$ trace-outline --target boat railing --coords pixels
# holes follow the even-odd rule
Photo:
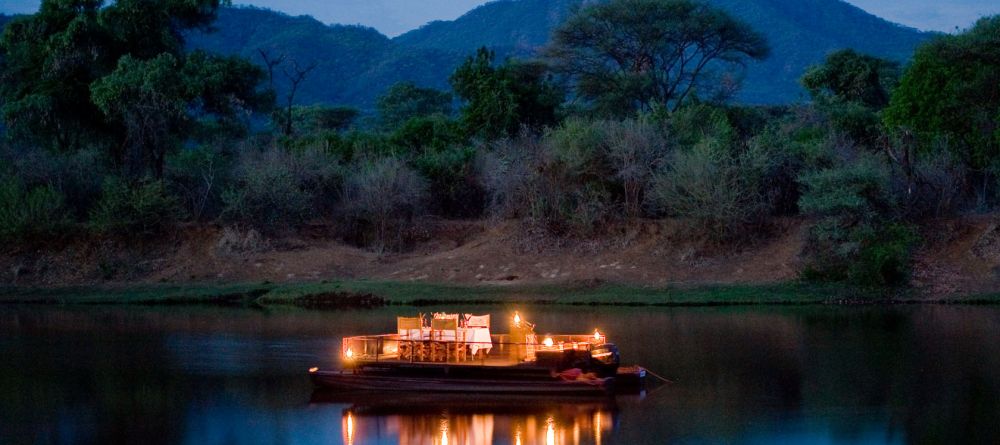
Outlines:
[[[589,353],[594,347],[607,341],[604,336],[596,334],[564,335],[526,335],[492,334],[489,341],[475,341],[447,336],[423,335],[416,338],[398,334],[386,334],[345,337],[342,343],[342,357],[347,366],[374,363],[399,363],[403,362],[420,363],[446,363],[470,365],[514,365],[538,360],[539,354],[571,355],[578,351]]]

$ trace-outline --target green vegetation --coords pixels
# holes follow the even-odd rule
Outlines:
[[[295,104],[307,81],[321,65],[299,60],[294,48],[257,47],[263,69],[244,58],[184,49],[184,35],[211,24],[220,2],[159,2],[156,8],[138,8],[129,0],[110,4],[48,0],[38,14],[13,20],[0,39],[0,104],[6,132],[0,151],[5,168],[0,185],[0,235],[10,246],[35,248],[58,235],[133,239],[167,234],[181,223],[222,223],[232,230],[275,238],[318,223],[344,241],[380,252],[407,250],[418,240],[428,218],[520,218],[526,231],[545,237],[582,240],[603,237],[642,218],[672,218],[686,223],[686,236],[722,246],[753,243],[770,234],[770,222],[781,216],[812,217],[803,276],[810,281],[879,288],[906,288],[921,224],[931,217],[995,210],[1000,194],[992,157],[997,145],[996,18],[985,19],[964,34],[940,37],[920,49],[914,65],[901,70],[897,63],[849,50],[834,52],[821,64],[804,71],[802,82],[813,98],[811,104],[775,107],[734,106],[725,102],[742,65],[767,56],[769,44],[751,25],[711,7],[682,0],[617,0],[584,6],[570,16],[540,60],[498,59],[493,51],[480,47],[450,74],[451,93],[401,82],[377,100],[379,116],[364,116],[353,107]],[[970,113],[963,121],[926,121],[925,108]],[[924,96],[921,89],[946,77],[960,82]],[[623,304],[634,297],[607,291]],[[255,238],[249,250],[268,244]]]
[[[871,295],[837,286],[792,283],[779,285],[712,287],[690,289],[641,287],[612,284],[580,287],[550,286],[454,286],[414,282],[364,281],[333,281],[321,283],[197,285],[187,286],[155,285],[115,288],[0,289],[0,302],[36,302],[68,304],[223,304],[292,305],[326,296],[336,299],[352,295],[372,294],[393,305],[476,304],[637,305],[677,305],[834,304],[842,302],[856,302],[873,301]]]
[[[40,289],[18,288],[0,288],[0,303],[99,304],[125,304],[148,305],[192,304],[263,306],[298,305],[310,306],[320,300],[335,306],[337,302],[374,301],[389,305],[414,306],[470,304],[495,305],[527,304],[603,306],[839,305],[844,304],[916,303],[935,304],[965,303],[974,304],[994,304],[1000,301],[999,295],[979,295],[936,300],[912,299],[907,292],[879,293],[868,289],[837,285],[805,283],[791,283],[753,286],[747,285],[715,286],[691,288],[679,287],[649,287],[609,284],[578,286],[463,286],[413,282],[346,280],[290,284],[260,283],[177,285],[152,285],[108,288],[100,287],[81,287]],[[373,297],[359,300],[360,295]]]

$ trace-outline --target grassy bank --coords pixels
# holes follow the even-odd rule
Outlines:
[[[15,304],[81,304],[194,305],[199,304],[255,306],[289,305],[313,307],[369,307],[385,305],[512,304],[666,306],[871,304],[876,303],[933,303],[988,304],[1000,303],[1000,294],[933,300],[919,299],[905,292],[868,291],[836,285],[824,285],[793,282],[768,285],[681,287],[648,287],[619,284],[507,286],[462,286],[415,282],[347,280],[282,284],[260,283],[169,285],[147,285],[108,287],[23,288],[8,287],[0,289],[0,303]]]

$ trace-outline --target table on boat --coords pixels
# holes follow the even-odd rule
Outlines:
[[[483,327],[472,327],[464,328],[460,327],[453,333],[450,331],[437,331],[432,334],[431,328],[412,329],[408,332],[401,335],[400,340],[432,341],[453,342],[463,343],[470,348],[470,352],[474,355],[479,351],[490,352],[492,348],[492,341],[489,328]]]

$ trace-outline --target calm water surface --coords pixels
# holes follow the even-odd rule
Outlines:
[[[637,308],[621,309],[544,307],[520,308],[538,327],[539,333],[591,332],[597,326],[623,349],[623,362],[641,364],[677,383],[651,388],[645,395],[593,400],[456,397],[353,396],[314,393],[304,371],[311,366],[334,367],[342,335],[393,331],[396,315],[418,312],[413,308],[331,312],[206,308],[0,307],[0,444],[128,443],[143,444],[608,444],[711,443],[1000,443],[1000,307],[911,306],[886,308]],[[513,308],[479,307],[471,310],[505,317]]]

